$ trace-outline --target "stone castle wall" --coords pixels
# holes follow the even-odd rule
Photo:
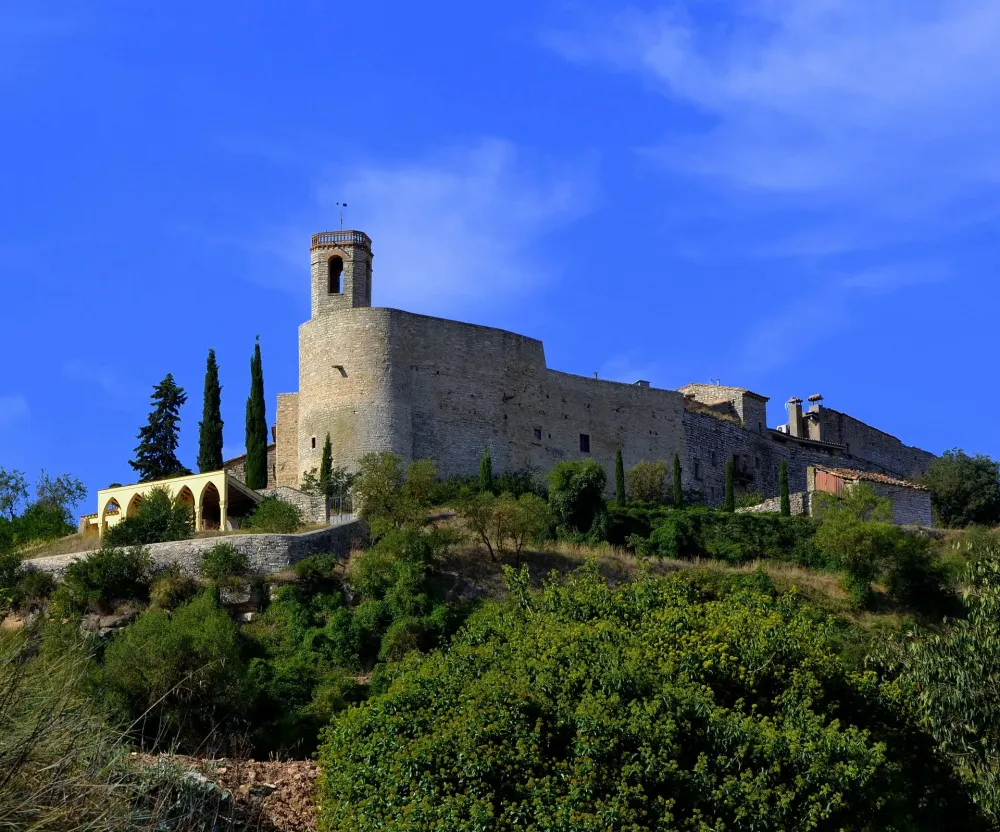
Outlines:
[[[881,472],[893,474],[906,478],[916,478],[924,474],[936,456],[919,448],[905,445],[897,438],[844,413],[824,407],[819,413],[823,440],[844,445],[851,456],[869,461]]]
[[[246,453],[242,456],[226,461],[223,466],[223,470],[242,482],[246,482]],[[275,442],[267,447],[267,476],[268,478],[267,487],[272,489],[277,483],[277,463],[278,455]]]

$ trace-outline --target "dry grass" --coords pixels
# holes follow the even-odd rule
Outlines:
[[[100,538],[94,535],[78,533],[51,541],[26,547],[23,552],[25,558],[39,558],[95,551],[100,548]]]

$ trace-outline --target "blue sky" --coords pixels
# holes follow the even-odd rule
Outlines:
[[[374,238],[374,303],[502,327],[544,339],[550,367],[667,387],[716,378],[770,395],[769,423],[782,423],[784,399],[820,392],[828,403],[936,453],[955,445],[1000,456],[1000,386],[993,382],[1000,253],[1000,5],[979,0],[758,0],[694,0],[617,6],[611,2],[401,3],[197,3],[57,2],[4,0],[0,22],[0,466],[76,473],[93,489],[124,480],[152,385],[171,371],[191,396],[183,413],[181,459],[194,466],[206,350],[215,347],[221,364],[227,453],[240,454],[253,339],[261,335],[270,419],[276,393],[297,389],[297,326],[308,317],[308,235],[337,226],[336,201],[348,201],[345,223]]]

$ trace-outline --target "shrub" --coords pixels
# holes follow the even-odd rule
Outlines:
[[[117,602],[133,600],[147,601],[150,586],[152,561],[146,549],[137,546],[126,548],[107,546],[69,565],[56,595],[65,612],[83,612],[89,610],[108,612],[112,610]]]
[[[319,554],[308,557],[294,565],[293,570],[297,577],[303,593],[306,597],[322,594],[340,594],[342,590],[342,562],[337,556],[328,554]]]
[[[390,528],[400,528],[407,523],[419,519],[421,512],[416,512],[405,491],[405,478],[401,456],[386,452],[365,454],[359,461],[358,476],[354,486],[354,495],[360,503],[360,513],[367,519],[372,536],[379,537]]]
[[[631,499],[643,502],[659,504],[665,502],[665,488],[666,464],[662,461],[649,462],[643,461],[638,463],[628,470],[626,474],[626,482]]]
[[[404,488],[406,495],[415,507],[425,508],[431,505],[434,501],[438,485],[438,471],[436,463],[429,459],[411,461],[407,467],[406,479]]]
[[[160,572],[152,582],[149,593],[151,606],[160,609],[173,610],[195,597],[199,591],[198,583],[175,563]]]
[[[586,532],[590,530],[595,520],[605,509],[604,493],[606,482],[606,472],[595,460],[588,459],[583,461],[565,461],[556,464],[549,473],[549,502],[558,523],[573,532]]]
[[[922,482],[931,492],[932,505],[938,524],[947,527],[963,527],[975,524],[989,526],[1000,524],[1000,463],[985,455],[969,456],[960,449],[952,449],[932,462]]]
[[[547,492],[543,482],[539,482],[537,470],[529,466],[517,470],[504,472],[494,479],[494,486],[497,494],[508,494],[518,499],[525,494],[534,494],[544,499],[547,498]]]
[[[56,590],[56,581],[52,574],[47,571],[38,569],[28,569],[23,572],[16,589],[15,606],[21,608],[34,601],[40,601],[50,598]]]
[[[111,547],[130,546],[142,546],[156,543],[188,539],[194,535],[194,522],[191,507],[172,498],[166,487],[156,487],[149,492],[138,505],[134,515],[123,519],[113,527],[109,528],[104,537],[104,542]]]
[[[249,562],[248,557],[245,553],[241,552],[230,542],[222,542],[213,546],[204,553],[199,569],[203,577],[220,585],[234,586],[239,584],[242,578],[246,576],[249,569]]]
[[[538,496],[527,492],[517,499],[507,493],[498,497],[486,492],[474,496],[463,504],[460,511],[468,526],[485,546],[494,562],[501,560],[512,550],[515,556],[519,556],[525,543],[540,536],[552,526],[552,515],[548,505]]]
[[[298,507],[290,503],[279,500],[274,497],[265,497],[254,509],[244,522],[246,528],[256,532],[267,533],[285,534],[297,532],[304,524],[301,512]]]
[[[104,664],[97,678],[98,688],[120,707],[129,720],[142,719],[136,727],[145,743],[155,746],[178,742],[181,749],[187,751],[224,748],[226,744],[225,732],[236,727],[246,706],[245,674],[236,626],[210,593],[204,592],[169,615],[162,610],[148,609],[131,625],[115,636],[106,650]]]
[[[366,703],[341,713],[326,733],[320,753],[320,828],[325,830],[530,828],[539,830],[754,829],[766,830],[983,828],[966,792],[941,764],[927,737],[888,711],[872,676],[850,671],[833,655],[830,626],[789,598],[776,599],[750,590],[735,590],[721,600],[705,601],[683,579],[645,580],[612,591],[591,568],[564,585],[550,582],[538,598],[524,591],[528,574],[516,576],[513,599],[505,606],[488,606],[470,621],[449,650],[407,658]]]

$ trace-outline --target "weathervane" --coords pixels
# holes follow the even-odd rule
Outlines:
[[[343,230],[343,209],[347,207],[347,202],[336,202],[335,204],[339,207],[340,211],[340,229]]]

